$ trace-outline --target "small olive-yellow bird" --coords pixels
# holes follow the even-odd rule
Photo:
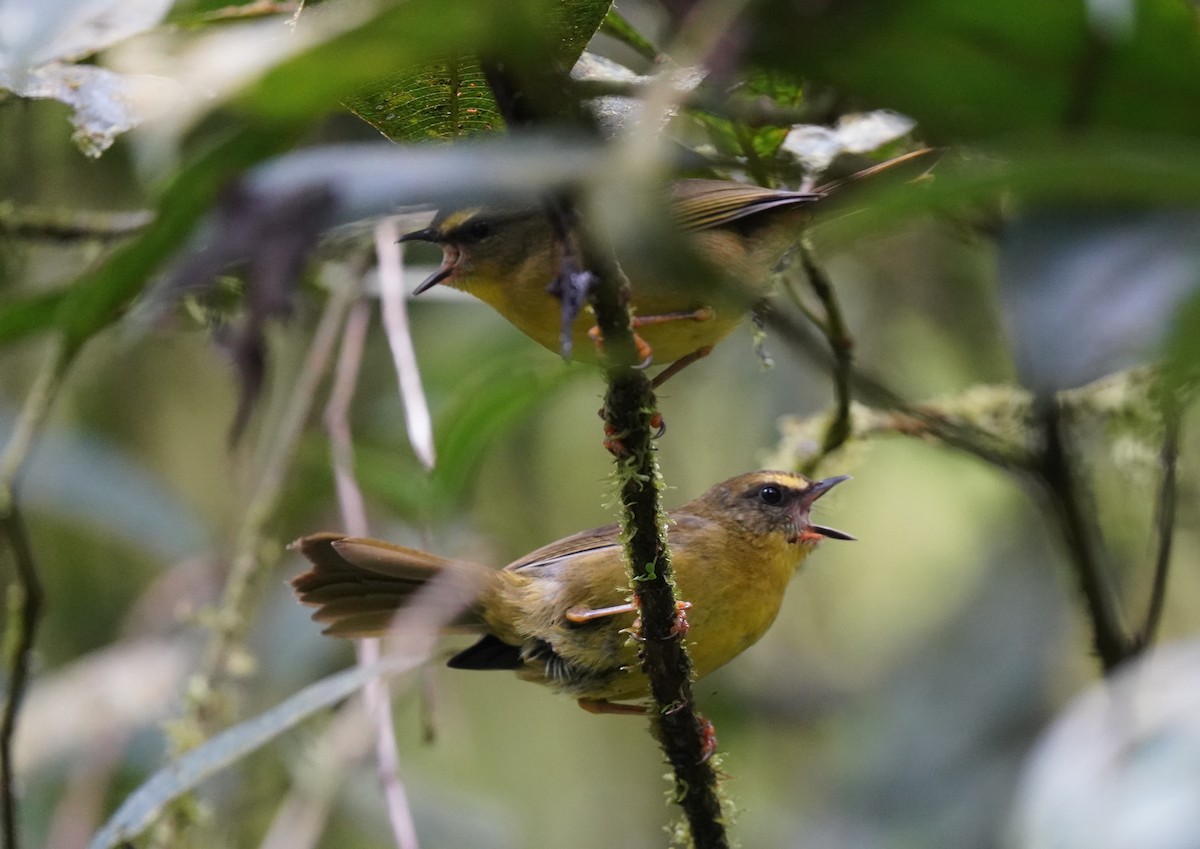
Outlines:
[[[450,658],[450,667],[466,669],[509,669],[524,679],[551,686],[579,700],[582,707],[599,712],[625,712],[636,707],[614,703],[648,698],[649,688],[629,633],[637,612],[632,602],[616,524],[571,535],[532,552],[498,571],[485,571],[486,583],[473,605],[454,623],[454,629],[479,633],[479,641]],[[670,513],[668,534],[678,598],[686,604],[686,640],[697,678],[709,674],[758,641],[776,618],[787,586],[802,562],[823,538],[854,539],[846,533],[811,522],[810,511],[815,501],[847,477],[813,481],[795,472],[759,471],[729,479]],[[463,568],[461,564],[435,555],[374,540],[326,533],[301,538],[294,544],[314,565],[291,582],[301,602],[316,607],[313,618],[326,626],[325,633],[342,637],[367,637],[385,634],[394,616],[414,592],[443,569]]]
[[[655,364],[663,365],[704,353],[730,333],[747,313],[751,303],[767,294],[772,269],[799,236],[814,202],[824,194],[776,190],[723,180],[687,179],[669,185],[669,205],[677,225],[691,236],[698,251],[726,280],[727,286],[681,285],[661,279],[630,278],[630,286],[634,328]],[[506,210],[479,207],[439,212],[429,227],[403,236],[401,240],[437,243],[444,252],[441,266],[414,290],[417,295],[440,283],[471,294],[488,304],[520,330],[551,351],[559,352],[562,332],[561,303],[547,288],[558,273],[560,248],[544,211],[537,208]],[[599,349],[588,337],[595,320],[584,310],[572,325],[571,358],[586,361],[598,361]]]

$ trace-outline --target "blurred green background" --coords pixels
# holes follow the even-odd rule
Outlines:
[[[819,505],[819,520],[859,536],[856,543],[827,542],[793,583],[778,621],[758,646],[696,686],[702,710],[715,722],[744,847],[984,847],[1001,845],[1022,762],[1057,709],[1099,675],[1075,585],[1048,514],[1019,478],[935,442],[895,432],[854,439],[820,471],[855,476]],[[927,192],[905,183],[856,194],[809,235],[841,298],[860,367],[915,402],[953,399],[982,384],[1068,390],[1083,366],[1029,332],[1012,294],[1028,282],[1013,255],[1046,258],[1044,270],[1083,251],[1063,226],[1107,205],[1176,211],[1197,199],[1194,92],[1200,78],[1193,7],[1179,2],[1129,3],[1133,22],[1107,31],[1079,4],[1018,3],[988,14],[969,3],[891,0],[877,9],[750,3],[742,63],[810,83],[801,102],[833,104],[831,115],[866,108],[896,108],[918,121],[912,138],[947,148]],[[17,741],[25,846],[81,847],[113,809],[169,756],[169,721],[180,714],[255,486],[328,292],[321,261],[311,263],[292,319],[269,326],[266,382],[247,433],[232,447],[228,438],[238,401],[237,373],[200,321],[183,311],[160,325],[125,317],[90,335],[56,397],[18,486],[47,599]],[[442,448],[452,445],[448,484],[427,484],[407,442],[390,354],[374,313],[351,420],[373,536],[499,566],[554,538],[614,520],[612,472],[596,413],[605,390],[598,371],[560,362],[472,299],[424,295],[409,305],[414,343]],[[664,846],[671,810],[661,755],[639,719],[586,715],[567,700],[503,674],[450,671],[437,664],[394,683],[400,763],[423,847]],[[220,106],[176,149],[149,125],[90,160],[71,143],[64,104],[11,97],[0,105],[0,181],[5,211],[149,209],[168,177],[186,172],[209,141],[245,128],[318,142],[378,139],[378,131],[334,105],[371,80],[412,64],[401,48],[376,71],[364,66],[405,17],[386,4],[345,41],[311,48]],[[734,474],[794,459],[780,448],[782,418],[818,416],[834,399],[826,368],[768,331],[769,370],[743,327],[706,359],[669,382],[659,397],[668,432],[657,444],[670,508]],[[229,724],[272,706],[316,678],[353,663],[353,647],[322,638],[284,583],[303,566],[283,545],[302,534],[340,526],[321,411],[329,390],[325,380],[263,534],[259,601],[222,705]],[[258,846],[288,791],[311,783],[332,800],[320,847],[393,845],[370,758],[326,777],[317,744],[332,720],[326,711],[202,785],[179,846]],[[1113,580],[1131,623],[1139,620],[1150,586],[1158,433],[1100,415],[1079,433],[1079,463],[1112,554]],[[0,256],[0,435],[11,429],[68,315],[23,325],[19,306],[102,266],[113,246],[97,239],[32,237],[6,224]],[[1155,312],[1162,264],[1175,262],[1186,293],[1193,284],[1195,245],[1180,239],[1147,251],[1150,259],[1112,272],[1122,293],[1105,314],[1132,316],[1133,331],[1063,320],[1054,340],[1103,364],[1088,380],[1168,351],[1185,371],[1199,326],[1181,305]],[[1160,639],[1196,633],[1195,427],[1184,427],[1175,556]],[[200,4],[184,4],[120,62],[169,57],[232,23],[202,24]],[[1001,218],[1046,209],[1047,249],[997,238]],[[617,6],[655,40],[671,44],[672,22],[654,3]],[[1070,265],[1031,283],[1047,302],[1069,303],[1063,276],[1095,278]],[[707,138],[703,121],[685,115],[674,124],[682,138]],[[418,57],[482,36],[464,25]],[[436,30],[431,4],[412,4],[408,20]],[[604,35],[593,45],[627,62],[633,52]],[[306,89],[319,68],[330,68],[325,91]],[[499,35],[499,48],[523,49],[517,36]],[[436,659],[461,645],[449,637]]]

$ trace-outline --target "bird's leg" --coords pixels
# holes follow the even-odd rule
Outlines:
[[[582,624],[597,619],[610,616],[636,612],[637,608],[633,602],[602,608],[589,608],[582,606],[576,606],[568,609],[564,615],[568,622],[575,624]]]
[[[638,359],[638,368],[646,368],[651,364],[653,357],[653,351],[650,345],[635,331],[632,336],[636,348]],[[588,331],[588,336],[601,354],[605,350],[602,334],[598,325],[591,327]],[[632,324],[636,328],[636,318]]]
[[[581,605],[570,608],[565,612],[564,617],[567,621],[573,624],[582,624],[606,617],[637,612],[638,608],[636,600],[621,604],[602,608],[589,608]],[[679,599],[676,603],[677,614],[668,637],[672,638],[684,636],[690,627],[685,612],[693,606],[690,602]],[[632,634],[640,630],[641,625],[640,618],[635,619],[630,630]]]
[[[715,310],[710,307],[703,307],[695,310],[646,315],[633,315],[631,322],[634,329],[650,325],[666,323],[676,321],[708,321],[716,316]]]
[[[691,602],[680,600],[676,600],[676,615],[670,630],[664,639],[673,639],[682,638],[688,631],[690,627],[686,613],[692,606]],[[640,634],[642,625],[640,615],[632,624],[629,632],[633,638],[639,641],[643,641],[645,637]]]
[[[713,346],[709,345],[697,349],[672,363],[656,376],[651,382],[652,389],[656,390],[669,379],[693,363],[707,356],[711,353]]]
[[[619,437],[616,429],[606,421],[604,427],[604,434],[603,447],[615,456],[621,456],[626,452],[623,440]],[[657,439],[664,435],[666,430],[665,421],[659,411],[655,410],[650,414],[649,425],[656,430],[651,438]],[[598,411],[599,418],[606,419],[606,409],[602,407]]]
[[[649,315],[634,315],[631,319],[631,326],[634,331],[634,339],[639,359],[639,368],[645,368],[651,364],[653,357],[653,349],[636,331],[641,327],[677,321],[709,321],[717,314],[709,306],[690,311],[683,311]],[[587,331],[589,337],[601,352],[603,350],[603,338],[598,326],[594,326]],[[702,354],[687,355],[684,366],[707,354],[711,346]],[[656,386],[661,384],[662,380],[656,380]]]
[[[704,763],[708,761],[716,751],[718,743],[715,727],[711,721],[702,715],[697,714],[697,720],[701,727],[700,732],[702,744],[702,750],[700,763]]]

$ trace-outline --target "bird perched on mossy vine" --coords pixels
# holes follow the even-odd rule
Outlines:
[[[659,277],[630,279],[632,322],[644,355],[659,366],[704,355],[738,325],[754,302],[767,294],[771,271],[799,236],[821,192],[783,191],[723,180],[684,179],[669,185],[669,205],[678,227],[690,235],[698,252],[724,278],[725,286],[682,285]],[[490,305],[521,331],[551,351],[559,352],[563,336],[561,301],[547,289],[558,276],[561,247],[544,210],[536,207],[512,209],[476,207],[439,212],[428,227],[402,236],[402,241],[434,242],[444,250],[441,266],[414,290],[417,295],[440,283],[468,293]],[[585,309],[577,315],[571,329],[570,357],[577,360],[597,361],[601,355],[592,332],[594,320]]]
[[[524,679],[547,685],[576,698],[583,707],[598,712],[639,712],[640,706],[621,703],[649,698],[649,684],[639,665],[637,643],[629,636],[638,612],[632,601],[616,524],[572,535],[536,550],[500,570],[486,571],[482,591],[453,624],[453,629],[479,634],[478,641],[449,659],[455,669],[511,669]],[[847,477],[842,476],[816,481],[790,472],[760,471],[729,479],[670,513],[668,535],[678,599],[686,614],[686,641],[697,678],[719,668],[758,641],[776,618],[789,581],[810,552],[825,538],[849,540],[851,535],[811,521],[810,510],[818,499]],[[326,533],[301,538],[293,544],[313,565],[291,583],[301,602],[316,607],[313,618],[326,626],[325,633],[341,637],[367,637],[385,634],[395,615],[421,586],[444,570],[469,568],[443,557],[378,541]]]

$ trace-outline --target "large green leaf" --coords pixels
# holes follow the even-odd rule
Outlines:
[[[392,140],[415,141],[431,139],[450,139],[476,135],[501,128],[503,123],[475,55],[449,54],[432,62],[403,70],[375,81],[344,101],[348,108]],[[605,18],[610,5],[609,0],[562,0],[545,6],[545,25],[549,50],[542,61],[557,63],[568,68],[573,65]]]

